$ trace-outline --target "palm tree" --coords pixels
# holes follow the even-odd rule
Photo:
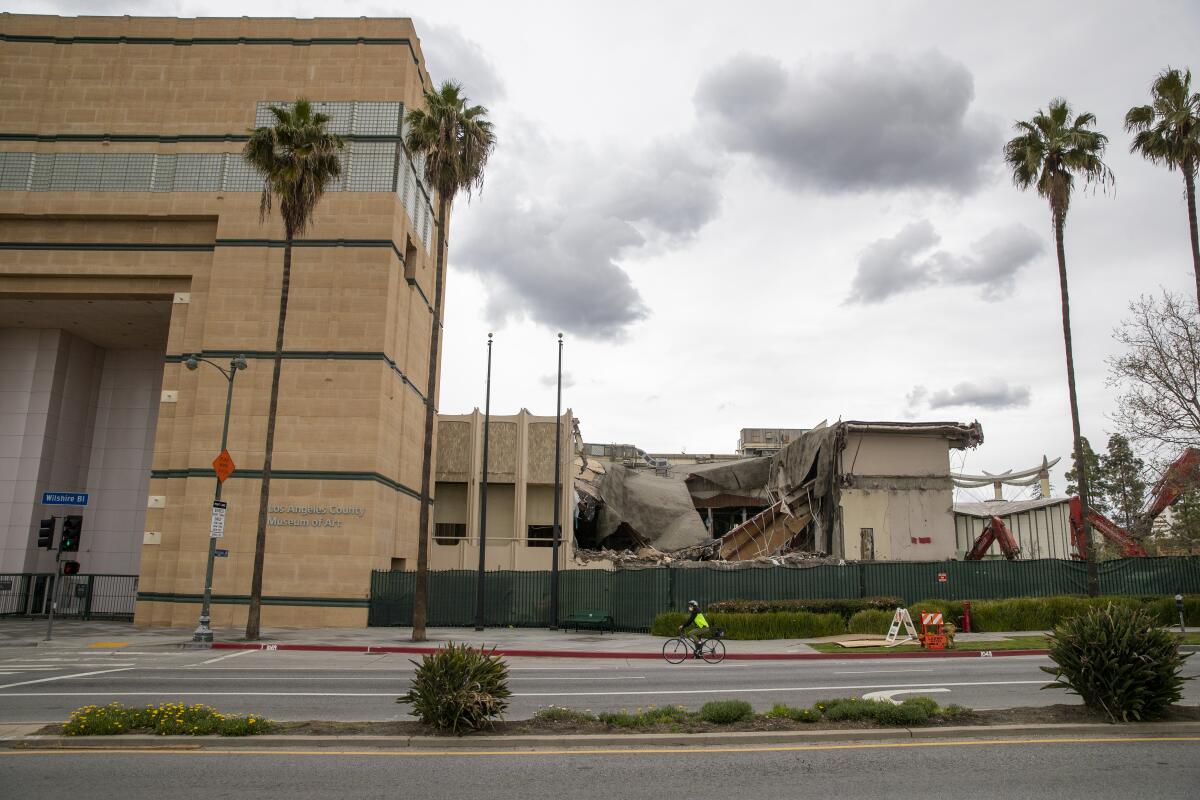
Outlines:
[[[262,586],[268,505],[285,325],[291,276],[293,240],[304,233],[311,221],[316,207],[330,184],[341,175],[340,152],[345,145],[340,137],[327,131],[329,116],[314,112],[310,102],[302,97],[291,108],[271,107],[275,125],[254,129],[243,150],[243,158],[263,176],[265,181],[260,199],[260,221],[266,221],[276,203],[285,228],[282,280],[265,443],[265,449],[246,639],[259,638]]]
[[[1114,176],[1102,159],[1107,143],[1107,137],[1091,129],[1096,120],[1093,114],[1085,112],[1073,117],[1071,108],[1064,99],[1051,100],[1047,112],[1041,110],[1029,121],[1016,121],[1015,126],[1018,135],[1005,144],[1004,159],[1011,170],[1014,184],[1022,190],[1032,187],[1049,202],[1054,230],[1060,282],[1062,316],[1075,460],[1078,470],[1078,486],[1082,507],[1084,534],[1087,543],[1088,591],[1093,597],[1099,593],[1098,571],[1089,515],[1088,479],[1081,435],[1075,379],[1063,231],[1076,176],[1082,177],[1085,184],[1111,185]]]
[[[437,213],[436,268],[426,396],[426,407],[418,538],[416,582],[414,593],[412,641],[424,641],[427,612],[427,583],[433,436],[436,410],[434,404],[436,391],[446,248],[446,225],[448,212],[455,196],[462,190],[470,195],[482,187],[484,170],[496,143],[492,125],[486,118],[487,109],[481,106],[469,106],[460,84],[446,80],[437,90],[428,90],[424,92],[425,109],[414,109],[407,114],[408,129],[404,141],[412,157],[424,156],[423,175],[437,193]]]
[[[1200,164],[1200,92],[1191,93],[1191,69],[1184,71],[1167,67],[1151,85],[1152,104],[1132,107],[1125,116],[1125,131],[1135,133],[1130,152],[1140,153],[1152,163],[1166,165],[1171,172],[1178,168],[1183,174],[1186,191],[1190,237],[1197,298],[1200,303],[1200,240],[1198,236],[1195,182],[1197,168]]]

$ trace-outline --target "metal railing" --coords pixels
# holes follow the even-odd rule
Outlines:
[[[137,593],[138,575],[91,575],[57,576],[53,573],[19,573],[15,574],[0,574],[0,616],[42,616],[49,612],[52,599],[57,603],[55,614],[60,618],[132,620]]]

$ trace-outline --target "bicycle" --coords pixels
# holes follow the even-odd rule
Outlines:
[[[681,663],[689,658],[702,659],[707,663],[720,663],[725,657],[725,646],[720,639],[724,634],[724,630],[714,629],[711,635],[696,642],[682,637],[670,638],[663,646],[663,657],[668,663],[675,664]]]

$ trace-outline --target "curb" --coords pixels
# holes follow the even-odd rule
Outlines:
[[[775,660],[795,661],[804,660],[823,660],[919,658],[969,658],[1044,655],[1049,653],[1048,649],[1024,649],[987,651],[950,650],[934,652],[857,653],[850,651],[843,653],[806,652],[802,653],[727,653],[724,660],[758,661]],[[338,645],[234,642],[214,642],[211,649],[235,650],[334,652],[358,652],[368,654],[430,654],[440,651],[441,647],[417,646]],[[597,659],[663,659],[661,652],[631,652],[584,650],[545,650],[500,648],[490,650],[496,655],[512,657],[576,658]]]
[[[953,739],[988,741],[1019,736],[1042,739],[1067,737],[1108,738],[1149,738],[1165,736],[1200,736],[1200,722],[1166,722],[1112,725],[1103,723],[845,729],[834,730],[673,734],[622,734],[475,736],[353,736],[266,735],[249,737],[207,737],[131,735],[79,737],[31,736],[20,739],[0,740],[0,750],[81,750],[144,749],[175,750],[313,748],[337,749],[353,747],[386,750],[405,749],[420,752],[452,750],[475,751],[592,749],[606,747],[660,747],[798,745],[837,742],[942,740]]]

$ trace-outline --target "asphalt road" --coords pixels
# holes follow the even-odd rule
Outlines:
[[[391,720],[408,718],[394,699],[406,690],[413,668],[408,655],[242,651],[81,651],[35,648],[0,648],[0,722],[59,722],[78,706],[120,701],[129,705],[173,701],[206,703],[229,713],[259,713],[278,720]],[[956,703],[978,709],[1077,702],[1077,698],[1062,691],[1040,691],[1049,678],[1037,668],[1050,662],[1042,656],[919,660],[876,659],[787,662],[729,662],[719,665],[689,662],[674,666],[656,660],[512,659],[510,719],[529,718],[537,709],[553,704],[597,711],[674,704],[696,709],[709,699],[742,698],[763,711],[778,701],[803,706],[825,698],[894,691],[898,697],[926,694],[943,704]],[[1200,704],[1200,682],[1188,682],[1185,703]],[[1200,673],[1200,663],[1189,662],[1187,674]]]
[[[595,751],[519,752],[496,754],[316,751],[134,752],[121,751],[20,753],[0,750],[0,786],[18,787],[21,798],[186,798],[286,797],[291,800],[343,797],[497,798],[599,800],[678,797],[814,798],[919,798],[923,800],[1050,797],[1060,800],[1147,797],[1163,800],[1195,798],[1200,779],[1200,740],[1183,741],[1090,741],[875,743],[752,748],[693,748]]]

